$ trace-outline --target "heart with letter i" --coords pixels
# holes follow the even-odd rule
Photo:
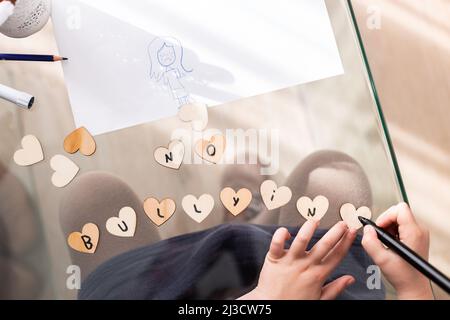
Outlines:
[[[278,187],[275,181],[270,180],[266,180],[261,184],[260,188],[260,192],[264,203],[269,210],[273,210],[281,207],[287,204],[291,200],[292,194],[291,190],[285,186]]]

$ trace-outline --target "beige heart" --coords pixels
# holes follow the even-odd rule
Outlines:
[[[67,240],[70,247],[75,250],[84,253],[94,253],[97,247],[99,238],[99,229],[95,224],[91,223],[86,223],[83,227],[81,232],[73,232],[68,236]]]
[[[195,146],[195,152],[202,158],[207,161],[211,163],[217,164],[221,159],[225,151],[226,143],[225,137],[221,134],[212,136],[209,140],[200,139]]]
[[[179,140],[172,140],[169,144],[167,148],[165,147],[158,147],[154,152],[154,157],[157,162],[163,166],[168,168],[175,169],[179,169],[183,160],[185,149],[184,144]]]
[[[360,207],[357,210],[354,205],[350,203],[345,203],[347,204],[342,205],[340,209],[340,214],[342,219],[347,225],[350,229],[358,229],[362,227],[363,226],[359,220],[358,216],[366,217],[364,218],[370,219],[372,215],[371,211],[368,207],[364,206]]]
[[[211,212],[214,206],[214,200],[212,196],[208,194],[202,194],[198,199],[192,195],[187,195],[183,198],[182,202],[182,206],[184,210],[192,219],[198,223],[201,223]]]
[[[261,184],[260,189],[262,199],[268,210],[271,210],[279,208],[287,204],[291,200],[292,194],[291,190],[287,186],[278,187],[275,181],[270,180],[266,180]]]
[[[251,191],[245,188],[242,188],[236,192],[230,187],[226,187],[221,191],[220,196],[222,203],[227,210],[235,216],[236,216],[245,210],[250,204],[252,199],[252,195]]]
[[[151,220],[152,222],[158,226],[160,226],[170,219],[173,215],[176,210],[176,204],[172,199],[168,198],[164,199],[160,202],[155,198],[147,198],[144,202],[144,210],[146,214]]]
[[[85,127],[80,127],[72,132],[65,138],[63,146],[65,151],[71,154],[75,153],[79,150],[83,155],[88,156],[92,155],[96,150],[96,144],[94,139]]]
[[[133,208],[129,207],[123,207],[119,212],[118,217],[112,217],[108,219],[106,223],[106,227],[107,231],[113,235],[120,237],[133,237],[135,233],[136,225],[136,214]]]
[[[14,160],[17,165],[22,166],[27,166],[35,164],[43,160],[44,158],[43,151],[40,143],[38,139],[33,135],[28,135],[24,137],[21,142],[22,149],[17,150],[14,155]]]
[[[305,219],[318,221],[325,215],[327,211],[329,206],[329,202],[327,198],[321,195],[314,197],[314,200],[306,196],[299,198],[297,202],[297,209],[299,212]]]
[[[208,122],[208,113],[206,104],[198,103],[193,103],[182,106],[179,110],[178,115],[181,120],[185,122],[191,122],[192,128],[196,131],[202,131],[206,126]]]
[[[63,187],[70,183],[74,178],[77,174],[80,168],[76,164],[66,157],[62,155],[56,155],[51,158],[50,163],[51,168],[55,171],[52,176],[51,180],[54,186],[59,187]]]

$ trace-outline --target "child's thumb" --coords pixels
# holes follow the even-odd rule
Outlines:
[[[323,300],[329,300],[336,299],[348,286],[352,285],[355,281],[353,277],[349,275],[344,275],[346,276],[342,276],[335,280],[329,283],[325,286],[322,289],[322,293],[320,299]]]

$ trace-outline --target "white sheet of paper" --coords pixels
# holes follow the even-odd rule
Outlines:
[[[175,115],[180,106],[192,100],[215,105],[296,85],[342,74],[343,68],[324,0],[217,0],[213,2],[206,0],[137,0],[130,2],[119,0],[66,0],[54,1],[52,18],[60,54],[69,57],[69,61],[62,63],[76,126],[84,126],[95,135]]]

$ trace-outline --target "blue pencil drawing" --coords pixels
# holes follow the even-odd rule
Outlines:
[[[183,80],[187,74],[193,72],[193,70],[186,67],[183,60],[183,48],[179,40],[171,37],[157,37],[148,45],[148,52],[150,59],[150,77],[155,83],[162,84],[168,91],[179,107],[180,107],[191,102],[190,94],[186,89]]]

